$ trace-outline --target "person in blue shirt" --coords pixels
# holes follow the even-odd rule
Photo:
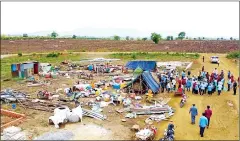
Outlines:
[[[205,128],[208,124],[208,120],[205,116],[205,113],[202,113],[202,115],[199,120],[200,134],[202,138],[204,133]]]
[[[207,88],[208,90],[208,94],[211,95],[212,95],[212,89],[213,87],[211,83],[210,83]]]
[[[228,79],[230,79],[231,75],[230,71],[228,71]]]
[[[191,88],[192,83],[190,79],[188,79],[186,85],[187,91],[190,91],[190,86]]]
[[[190,108],[189,113],[191,113],[191,124],[195,124],[195,118],[198,114],[198,111],[196,107],[195,108],[195,104],[192,104],[194,105]]]
[[[183,71],[182,74],[182,80],[185,76],[185,71]]]

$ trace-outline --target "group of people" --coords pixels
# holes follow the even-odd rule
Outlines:
[[[234,78],[234,77],[229,70],[227,75],[228,77],[227,84],[227,88],[224,87],[226,82],[224,76],[225,75],[223,69],[219,74],[217,68],[215,68],[211,74],[208,72],[204,71],[204,66],[203,66],[201,71],[199,71],[199,75],[197,76],[191,76],[191,71],[188,71],[187,73],[183,70],[180,78],[178,71],[174,70],[172,70],[165,73],[167,74],[158,75],[159,80],[160,84],[160,88],[162,93],[163,93],[165,89],[168,93],[171,91],[175,91],[178,84],[178,89],[182,89],[184,93],[186,89],[186,91],[191,91],[192,88],[192,94],[198,94],[202,95],[206,94],[211,95],[216,92],[217,92],[219,96],[223,90],[229,91],[233,88],[233,95],[236,95],[237,86],[237,82]],[[238,80],[239,82],[239,78],[238,76]]]
[[[200,134],[202,138],[204,134],[204,131],[206,127],[209,128],[210,123],[210,119],[212,115],[212,109],[211,111],[210,106],[207,106],[207,110],[206,108],[205,112],[202,113],[202,115],[199,120]],[[195,104],[192,104],[194,105],[190,108],[189,112],[191,115],[191,124],[195,124],[195,118],[198,114],[198,110]]]

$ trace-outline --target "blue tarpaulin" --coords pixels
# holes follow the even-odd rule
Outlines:
[[[156,67],[156,61],[130,61],[126,64],[126,68],[135,70],[138,66],[139,67],[145,71],[151,71],[155,69]]]
[[[146,83],[148,87],[152,90],[153,93],[157,93],[159,90],[160,86],[159,85],[153,77],[149,71],[145,71],[142,73],[143,79]]]
[[[160,87],[159,85],[153,77],[151,73],[148,71],[144,71],[144,72],[133,79],[132,82],[131,82],[125,87],[128,87],[132,85],[132,83],[134,83],[138,78],[142,77],[143,79],[143,80],[149,89],[151,89],[153,93],[157,93],[159,91]]]

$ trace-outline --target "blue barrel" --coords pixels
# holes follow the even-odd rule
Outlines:
[[[16,104],[14,104],[16,103],[12,104],[12,109],[16,109]]]

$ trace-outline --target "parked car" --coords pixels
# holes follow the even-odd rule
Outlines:
[[[215,56],[212,56],[211,59],[211,63],[218,63],[219,61],[219,57]]]

